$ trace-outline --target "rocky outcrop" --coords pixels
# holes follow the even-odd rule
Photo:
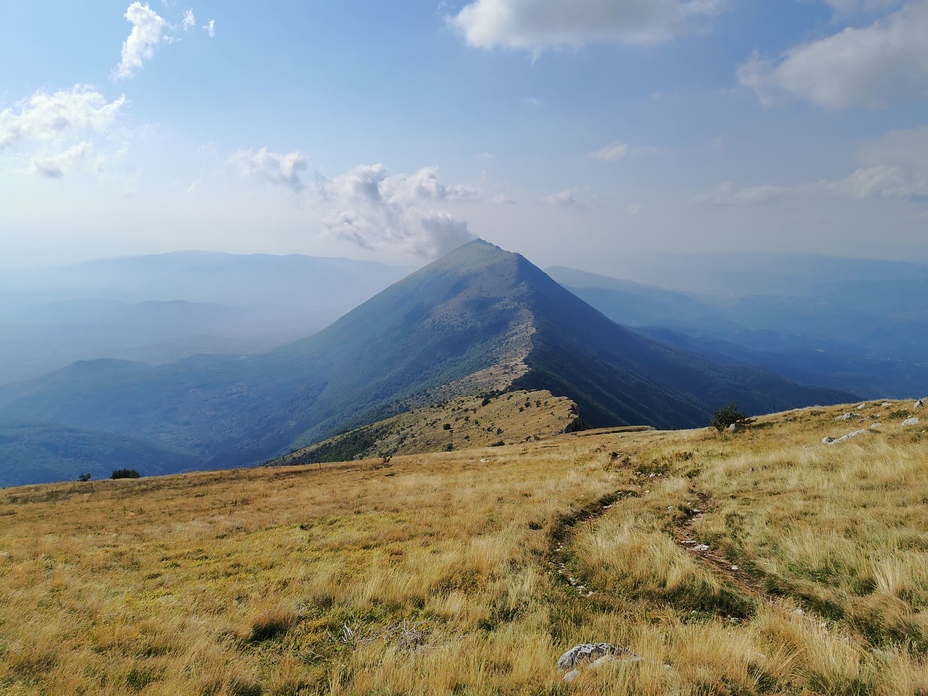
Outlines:
[[[822,440],[822,444],[831,445],[841,444],[850,440],[870,432],[869,428],[860,430],[854,431],[838,438],[827,437]]]
[[[834,418],[832,422],[838,422],[854,420],[860,420],[861,416],[855,413],[849,412]]]
[[[628,662],[640,662],[644,659],[628,649],[608,643],[596,643],[594,644],[580,644],[566,652],[559,658],[557,666],[559,671],[566,672],[564,680],[570,682],[577,678],[580,674],[580,668],[588,667],[594,669],[609,663],[617,661]]]

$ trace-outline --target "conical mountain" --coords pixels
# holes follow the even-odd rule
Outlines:
[[[40,380],[0,393],[0,415],[100,430],[149,439],[171,449],[196,455],[208,466],[245,465],[446,396],[508,388],[544,389],[576,400],[588,425],[647,424],[663,427],[705,426],[714,408],[730,400],[755,413],[819,403],[853,401],[853,395],[801,386],[754,368],[717,365],[686,352],[664,346],[617,325],[565,289],[524,258],[477,239],[389,287],[314,336],[259,356],[232,359],[201,356],[174,364],[123,373],[82,371],[79,375]]]

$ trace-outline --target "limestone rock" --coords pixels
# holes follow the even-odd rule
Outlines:
[[[833,445],[837,444],[841,444],[848,441],[852,439],[871,432],[869,429],[867,429],[854,431],[843,436],[828,442],[822,441],[826,444]],[[826,441],[831,438],[825,438]]]
[[[559,671],[567,671],[592,661],[596,666],[619,659],[631,661],[638,661],[643,659],[626,648],[607,643],[597,643],[593,644],[580,644],[564,653],[559,659],[557,665]],[[601,658],[609,658],[604,660]]]
[[[914,417],[906,420],[902,422],[902,427],[906,427],[918,425],[920,421],[919,417]]]
[[[586,666],[591,669],[595,669],[616,661],[627,662],[640,662],[645,659],[626,648],[608,643],[597,643],[593,644],[581,644],[564,653],[558,661],[557,667],[559,671],[565,672],[564,681],[573,682],[580,674],[580,668]]]
[[[858,420],[862,418],[859,415],[851,412],[846,413],[833,419],[833,422],[839,422],[843,421]]]

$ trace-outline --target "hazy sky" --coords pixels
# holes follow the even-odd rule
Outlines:
[[[433,257],[475,234],[545,265],[560,263],[606,272],[626,251],[789,251],[928,260],[928,0],[483,0],[448,2],[425,0],[175,1],[33,0],[0,3],[0,267],[182,249],[339,255],[408,263]]]

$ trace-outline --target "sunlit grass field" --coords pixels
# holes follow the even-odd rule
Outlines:
[[[765,417],[741,433],[709,431],[569,434],[521,445],[335,464],[230,471],[148,479],[61,484],[0,490],[0,692],[7,694],[703,694],[928,694],[928,424],[901,426],[907,402],[797,411]],[[559,654],[579,643],[600,641],[625,646],[646,659],[586,669],[570,684],[555,667]],[[825,445],[820,441],[880,422],[882,426],[845,444]],[[831,420],[850,409],[863,418],[852,423]]]

